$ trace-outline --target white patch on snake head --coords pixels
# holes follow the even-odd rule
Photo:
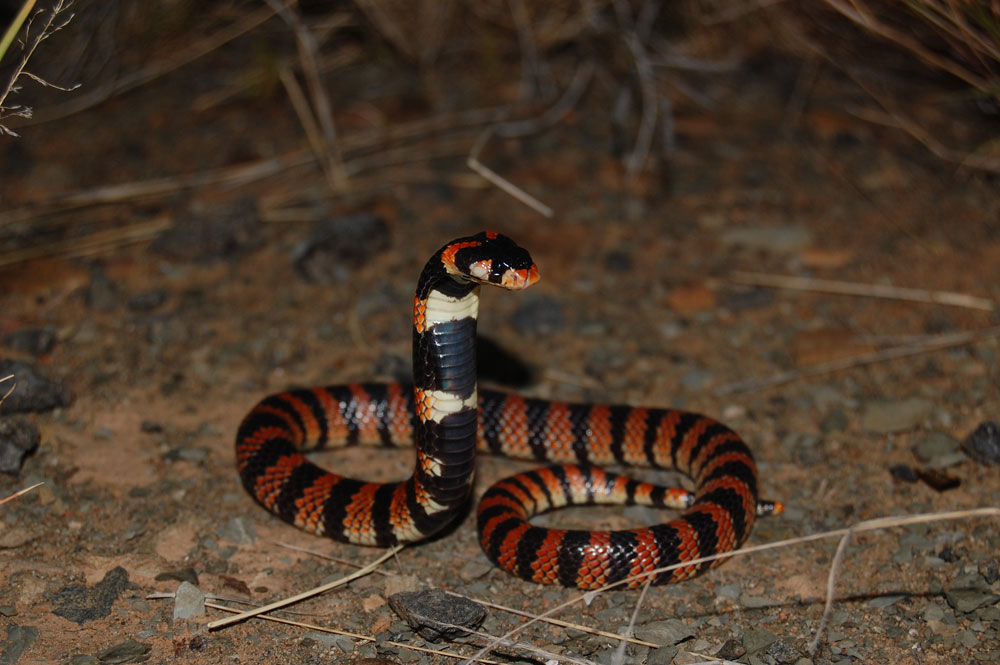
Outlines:
[[[484,259],[469,265],[469,274],[480,280],[488,281],[489,279],[492,268],[492,259]]]

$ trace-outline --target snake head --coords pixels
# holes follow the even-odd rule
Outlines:
[[[539,272],[529,253],[509,238],[500,234],[486,231],[466,238],[456,239],[441,249],[441,260],[447,272],[453,276],[484,284],[492,284],[511,290],[520,290],[530,286],[539,280]]]

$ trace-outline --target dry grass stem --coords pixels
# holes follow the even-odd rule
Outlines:
[[[328,161],[328,152],[322,135],[306,96],[290,68],[282,67],[279,71],[279,78],[286,92],[298,119],[306,135],[307,140],[314,155],[320,164],[326,165]]]
[[[546,217],[550,218],[555,214],[551,208],[501,176],[480,161],[478,157],[488,141],[494,134],[507,138],[512,138],[532,134],[557,123],[578,104],[583,94],[593,77],[595,66],[594,61],[586,60],[579,66],[566,90],[557,102],[538,117],[519,121],[503,122],[487,128],[480,134],[469,153],[466,165],[482,177],[508,194]]]
[[[240,186],[281,173],[295,167],[313,163],[314,159],[309,150],[296,150],[280,156],[240,165],[207,170],[185,175],[163,177],[86,189],[54,197],[50,199],[0,213],[0,228],[10,225],[31,220],[41,215],[77,209],[101,204],[120,203],[170,194],[180,190],[213,185],[231,187]]]
[[[997,309],[997,303],[989,299],[955,292],[901,287],[891,285],[871,284],[802,277],[740,271],[735,271],[730,276],[731,281],[742,284],[845,295],[864,296],[938,304],[990,311]]]
[[[0,405],[10,396],[16,387],[16,380],[6,392],[0,399]],[[15,375],[11,374],[4,377],[0,378],[0,383],[3,383],[14,378]]]
[[[74,257],[91,256],[123,246],[152,239],[172,225],[171,221],[165,216],[148,222],[139,223],[128,226],[103,230],[81,237],[46,243],[42,245],[0,254],[0,267],[7,266],[42,257]]]
[[[827,5],[864,29],[887,40],[898,44],[932,66],[949,73],[979,90],[985,90],[991,87],[990,82],[967,69],[956,62],[933,51],[905,32],[898,30],[879,21],[868,8],[863,1],[855,0],[848,2],[841,0],[824,0]]]
[[[282,608],[323,593],[343,585],[368,574],[402,549],[403,545],[397,545],[389,550],[366,566],[348,575],[321,586],[306,591],[291,597],[274,602],[267,605],[243,612],[228,618],[211,622],[206,627],[210,630],[218,629],[273,610]]]
[[[347,187],[347,175],[344,169],[343,158],[337,139],[332,106],[319,74],[318,59],[318,47],[315,39],[300,17],[289,4],[284,4],[279,0],[266,0],[268,4],[290,27],[295,35],[299,56],[299,60],[310,94],[312,105],[313,117],[321,129],[324,149],[321,155],[317,155],[329,179],[334,191],[343,192]]]
[[[485,179],[506,193],[545,217],[551,218],[555,215],[551,208],[515,185],[491,169],[480,162],[478,156],[486,142],[493,132],[487,129],[473,147],[467,159],[467,166]]]
[[[195,42],[186,48],[176,52],[168,59],[154,63],[140,70],[121,76],[102,86],[93,89],[85,95],[76,96],[72,101],[49,108],[46,112],[36,114],[31,121],[22,124],[38,124],[63,118],[93,107],[111,98],[144,85],[201,58],[229,42],[258,27],[275,14],[266,7],[244,16],[241,20]]]
[[[775,374],[768,377],[751,379],[724,384],[713,388],[714,395],[721,396],[770,388],[796,380],[830,373],[899,358],[922,354],[993,338],[1000,336],[1000,326],[978,330],[929,336],[915,342],[885,349]]]
[[[30,486],[17,491],[14,493],[0,500],[0,506],[19,497],[27,493],[44,484],[44,482],[39,482]]]
[[[1000,519],[1000,507],[982,507],[972,509],[933,513],[885,517],[862,521],[850,527],[757,545],[720,553],[656,569],[595,590],[583,592],[505,633],[500,639],[507,639],[524,630],[534,623],[552,615],[580,602],[587,602],[599,593],[620,587],[628,582],[699,564],[739,556],[745,556],[765,551],[793,546],[806,543],[842,537],[849,533],[860,533],[916,524],[990,517]],[[471,658],[463,661],[462,665],[470,665],[489,650],[485,647]]]
[[[657,120],[661,111],[661,104],[657,94],[652,66],[644,45],[643,40],[652,25],[659,3],[644,2],[641,9],[640,18],[637,22],[631,15],[631,10],[624,0],[614,0],[614,6],[616,15],[626,44],[632,56],[639,82],[639,87],[642,100],[642,108],[639,126],[634,146],[630,153],[625,157],[624,163],[628,179],[633,180],[644,167],[650,151]],[[668,145],[672,143],[672,139],[668,139]],[[662,110],[670,111],[668,106]]]
[[[816,632],[807,649],[810,656],[815,655],[824,634],[833,606],[836,584],[845,556],[847,548],[854,532],[852,528],[845,533],[840,540],[828,574],[825,603],[819,626],[817,627]]]
[[[14,66],[7,81],[0,90],[0,121],[14,117],[26,119],[33,117],[33,110],[29,107],[20,105],[8,106],[4,105],[9,95],[19,90],[18,81],[23,75],[44,86],[68,92],[78,88],[79,84],[68,87],[58,86],[24,69],[41,43],[68,25],[75,15],[60,16],[72,5],[72,1],[67,3],[62,0],[57,0],[49,10],[43,26],[34,37],[29,37],[34,19],[46,12],[42,9],[27,21],[24,47],[22,57]],[[34,0],[26,0],[14,22],[2,38],[3,48],[0,52],[0,59],[4,55],[22,23],[34,4]],[[18,134],[0,123],[0,135],[18,136]]]
[[[594,628],[581,624],[548,617],[540,617],[535,614],[455,592],[448,590],[444,590],[447,594],[472,601],[488,607],[519,616],[532,619],[537,619],[545,623],[581,631],[615,640],[624,640],[633,644],[655,648],[660,645],[619,634]]]

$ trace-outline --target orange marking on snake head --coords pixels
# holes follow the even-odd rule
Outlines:
[[[452,275],[458,275],[465,276],[464,271],[460,270],[455,262],[457,253],[462,249],[469,247],[473,247],[480,246],[482,243],[478,241],[468,241],[450,244],[441,252],[441,260],[446,272]]]
[[[540,275],[537,266],[533,263],[528,269],[509,269],[502,274],[500,284],[504,288],[511,290],[521,290],[531,286],[539,281]]]

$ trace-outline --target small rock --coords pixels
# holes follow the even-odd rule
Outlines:
[[[367,263],[376,255],[389,247],[390,234],[388,226],[384,220],[370,213],[325,220],[315,224],[308,238],[293,251],[293,258],[296,269],[308,281],[323,284],[343,283],[349,279],[356,270]]]
[[[23,362],[11,360],[0,360],[0,379],[9,375],[14,375],[13,379],[0,385],[0,395],[6,393],[12,383],[16,383],[14,390],[3,402],[2,407],[4,412],[44,411],[70,404],[73,396],[70,390],[60,382],[50,380],[36,373],[32,367]]]
[[[662,646],[675,645],[696,635],[692,629],[682,621],[675,619],[668,619],[647,623],[636,627],[635,634],[641,640],[655,643]]]
[[[50,353],[54,348],[56,341],[56,329],[52,326],[45,326],[38,328],[16,330],[3,335],[0,339],[0,345],[19,352],[28,353],[34,356],[41,356]]]
[[[256,535],[253,521],[245,517],[237,517],[229,520],[216,528],[215,533],[221,538],[240,545],[249,545],[255,543]]]
[[[179,215],[171,227],[154,240],[151,247],[154,252],[179,260],[209,262],[243,254],[261,245],[265,241],[260,227],[256,200],[250,197],[240,199],[211,207],[196,204],[185,214]]]
[[[809,230],[803,226],[782,226],[747,228],[731,228],[724,231],[721,235],[721,240],[724,245],[737,246],[777,253],[788,253],[795,252],[810,244],[813,238]]]
[[[718,658],[729,661],[735,661],[743,657],[748,652],[742,643],[737,640],[730,638],[713,654]]]
[[[130,310],[137,311],[148,311],[153,310],[161,306],[167,300],[168,292],[164,289],[155,289],[153,290],[137,294],[131,297],[127,302],[127,306]]]
[[[1000,426],[991,421],[984,421],[962,441],[961,448],[973,459],[982,464],[1000,465]]]
[[[80,624],[109,615],[113,604],[128,585],[128,574],[123,567],[116,567],[107,573],[101,581],[90,588],[80,584],[71,584],[63,587],[52,594],[51,599],[55,607],[52,611],[57,615]]]
[[[768,647],[777,641],[778,637],[773,633],[766,629],[757,627],[752,627],[745,630],[742,642],[748,653],[753,654]]]
[[[189,582],[197,587],[199,581],[197,573],[192,567],[179,570],[165,571],[156,575],[155,581],[166,581]]]
[[[941,462],[947,458],[954,458],[961,445],[959,441],[945,432],[937,431],[931,431],[920,438],[914,445],[912,449],[917,458],[922,462],[929,465],[933,468],[944,468]]]
[[[679,651],[679,647],[672,645],[668,645],[651,650],[647,659],[647,665],[670,665]]]
[[[909,483],[914,483],[918,481],[918,477],[916,472],[911,466],[903,464],[898,464],[890,467],[889,471],[893,478],[897,480]]]
[[[530,296],[509,316],[509,323],[516,330],[521,333],[549,334],[562,331],[566,326],[566,320],[561,302],[552,297],[536,295],[532,297]]]
[[[463,628],[477,628],[486,617],[486,610],[480,605],[470,600],[450,595],[439,589],[399,593],[388,597],[389,606],[416,631],[427,640],[434,642],[462,637],[470,634]]]
[[[992,604],[1000,600],[1000,596],[998,596],[989,592],[972,589],[960,589],[946,592],[945,596],[950,606],[958,612],[965,613],[970,613],[981,607]]]
[[[4,473],[15,474],[19,473],[25,457],[37,448],[40,441],[40,434],[36,425],[25,417],[16,415],[0,418],[0,472]]]
[[[802,655],[796,648],[784,640],[779,639],[763,650],[762,654],[765,658],[770,660],[779,665],[791,665],[797,661]]]
[[[174,620],[180,619],[186,620],[205,615],[206,610],[205,603],[205,594],[196,586],[184,580],[179,586],[175,593],[173,615]]]
[[[32,626],[20,626],[16,624],[11,624],[7,626],[7,639],[2,643],[0,643],[0,664],[5,665],[17,663],[23,654],[39,636],[39,630]]]
[[[934,411],[935,405],[929,400],[917,396],[900,400],[877,400],[869,402],[865,405],[861,420],[862,428],[872,433],[888,433],[910,429],[918,425]]]
[[[152,645],[139,642],[133,639],[127,641],[98,652],[97,657],[101,665],[123,665],[129,663],[143,662],[148,660]]]
[[[471,581],[482,577],[490,573],[494,568],[493,564],[488,561],[485,556],[479,556],[468,561],[459,569],[458,573],[460,578],[465,581]]]

